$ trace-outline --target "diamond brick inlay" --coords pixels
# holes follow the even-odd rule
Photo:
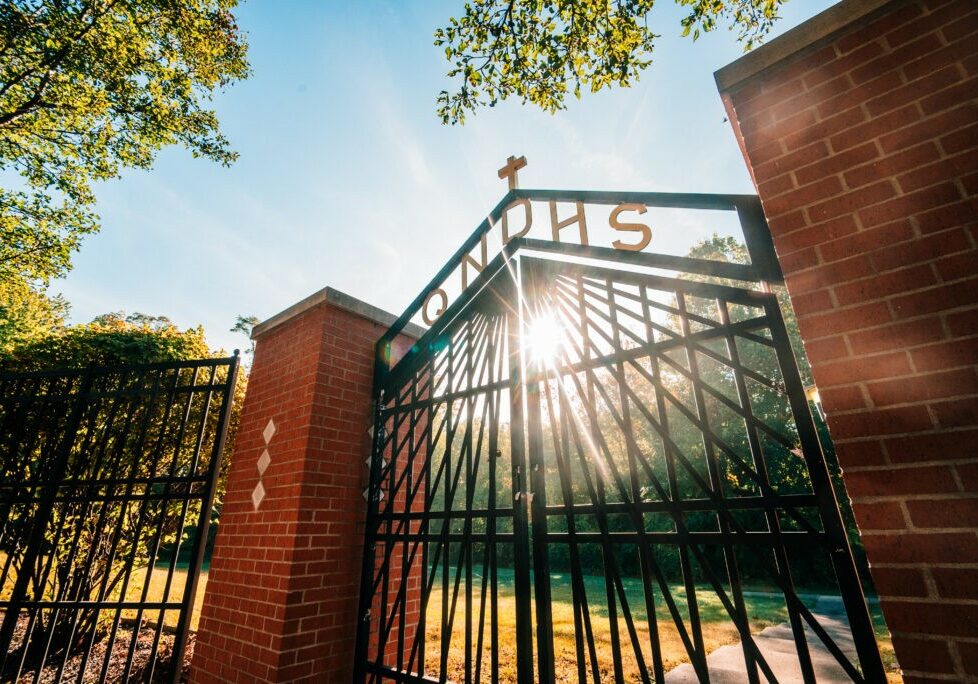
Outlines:
[[[267,446],[274,435],[276,431],[276,427],[274,422],[271,418],[268,423],[264,429],[262,435],[265,443]]]
[[[261,503],[265,496],[265,490],[260,480],[253,491],[251,496],[254,508],[257,511]]]
[[[369,500],[370,489],[369,487],[362,492],[362,496],[365,500]],[[382,490],[378,492],[377,501],[383,501],[385,497],[385,494]]]
[[[265,471],[271,462],[271,458],[268,449],[264,449],[257,463],[257,467],[259,475],[263,475]]]

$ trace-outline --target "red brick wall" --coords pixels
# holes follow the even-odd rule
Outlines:
[[[204,599],[191,676],[193,682],[257,682],[350,681],[355,643],[365,501],[362,496],[368,473],[363,461],[370,452],[371,397],[374,345],[386,327],[326,301],[259,336],[228,480],[228,486]],[[256,512],[251,497],[259,478],[257,461],[265,445],[262,432],[271,418],[277,429],[267,446],[272,460],[261,479],[267,493]]]
[[[723,95],[763,203],[839,456],[898,657],[908,681],[978,679],[978,277],[978,4],[973,0],[893,1],[879,12],[736,85]]]

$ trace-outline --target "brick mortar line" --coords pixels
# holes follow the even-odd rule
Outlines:
[[[958,501],[970,499],[978,499],[978,493],[960,490],[952,492],[945,491],[925,494],[919,493],[912,493],[896,495],[872,495],[851,497],[854,503],[861,505],[884,503],[892,503],[917,502],[934,503],[944,501]],[[955,529],[963,529],[968,532],[978,532],[975,527],[970,525]],[[937,528],[925,527],[920,529],[953,529],[946,526]]]
[[[972,311],[978,308],[978,303],[968,303],[946,309],[897,318],[892,318],[887,321],[857,328],[835,331],[816,337],[810,336],[808,341],[813,342],[854,333],[859,333],[871,330],[886,328],[895,324],[910,323],[937,315],[942,317]],[[870,300],[861,303],[820,313],[798,316],[799,321],[808,320],[813,317],[850,311],[884,300]],[[966,341],[978,335],[974,333],[961,336],[953,336],[920,345],[926,346],[955,341]]]
[[[978,644],[978,637],[955,636],[943,635],[936,635],[925,632],[913,632],[891,631],[892,636],[910,637],[916,639],[947,642],[951,640],[962,643],[973,643]]]
[[[978,563],[954,563],[940,564],[936,565],[930,561],[925,562],[924,561],[913,563],[887,562],[876,563],[872,566],[875,568],[917,570],[941,569],[960,570],[978,570]]]
[[[950,674],[944,674],[934,673],[928,670],[915,670],[907,669],[905,670],[901,668],[901,672],[905,675],[921,676],[926,681],[944,681],[955,682],[961,684],[972,684],[978,681],[978,676],[972,676],[963,674],[963,670]]]
[[[965,393],[957,394],[882,405],[872,405],[859,409],[851,409],[832,411],[831,416],[856,416],[871,413],[878,413],[883,411],[922,406],[929,408],[935,403],[974,398],[978,398],[978,390]],[[894,376],[876,380],[862,381],[867,383],[888,382],[895,380],[908,379],[908,376]],[[973,370],[975,366],[950,367],[949,371],[972,368]],[[920,373],[911,377],[918,377],[931,374]],[[828,386],[826,390],[833,389],[837,386]],[[934,371],[935,374],[942,371]]]
[[[805,247],[797,251],[801,251],[848,239],[871,232],[879,230],[903,222],[899,219],[867,228],[864,227],[858,213],[842,214],[842,217],[850,216],[858,227],[855,232],[815,243],[810,247]],[[917,234],[905,240],[883,244],[866,254],[869,255],[879,251],[918,240],[934,237],[953,230],[961,230],[965,226],[951,226],[945,229],[932,231],[924,234]],[[807,223],[791,230],[784,231],[778,234],[788,237],[802,231],[823,228],[827,225],[838,221],[841,217],[837,217],[815,223]],[[847,257],[827,262],[827,264],[836,263],[852,257]],[[798,252],[787,252],[782,256],[790,256]],[[915,217],[909,216],[908,221]],[[806,271],[816,267],[809,267]]]
[[[928,468],[940,466],[953,467],[963,465],[973,465],[978,464],[978,460],[974,457],[966,457],[960,460],[949,460],[902,463],[897,463],[884,466],[859,466],[844,468],[844,471],[849,473],[858,472],[873,473],[882,470],[890,471],[909,470],[916,468]],[[949,494],[953,492],[939,492],[942,494]]]
[[[974,606],[978,606],[978,599],[974,600],[966,599],[955,599],[944,597],[939,597],[941,604],[967,607]],[[888,597],[884,600],[891,603],[920,603],[921,600],[929,597]]]
[[[897,463],[889,463],[877,466],[857,466],[850,468],[841,468],[844,473],[878,473],[882,471],[889,472],[896,470],[909,470],[915,467],[920,468],[928,468],[941,466],[947,468],[952,468],[963,465],[970,466],[978,464],[972,459],[957,461],[948,460],[934,461],[928,461],[924,463],[913,464]],[[871,499],[881,498],[885,495],[879,495],[878,497],[868,496],[863,500],[867,501]],[[958,492],[967,492],[967,489],[959,489]],[[941,492],[945,494],[956,492]]]
[[[860,528],[860,535],[864,537],[896,537],[926,534],[975,534],[975,527],[966,527],[962,528],[952,527],[914,527],[909,529],[886,529],[880,530],[864,529]],[[858,501],[855,503],[862,503]]]
[[[975,429],[976,425],[969,425],[967,426],[943,429],[931,428],[924,430],[909,431],[900,433],[890,433],[883,435],[875,435],[869,438],[862,437],[842,438],[832,438],[835,445],[845,444],[851,444],[856,446],[867,444],[882,444],[887,441],[909,437],[920,437],[942,435],[947,433],[962,432]],[[829,417],[835,414],[829,413]]]
[[[949,366],[941,370],[915,371],[899,374],[888,374],[878,378],[854,379],[843,384],[837,384],[823,383],[821,388],[827,391],[857,386],[917,379],[932,380],[934,376],[962,370],[975,369],[976,364],[964,364],[956,366]],[[969,391],[961,394],[904,401],[899,403],[880,405],[869,405],[863,408],[831,410],[827,413],[831,416],[845,416],[860,415],[866,413],[883,411],[911,406],[921,406],[978,395],[977,391]],[[857,356],[850,359],[832,360],[832,364],[839,367],[847,363],[860,362],[864,357]]]
[[[942,252],[939,258],[943,258],[974,250],[974,244],[965,226],[953,226],[946,229],[927,233],[922,235],[916,234],[904,240],[882,244],[877,248],[862,254],[870,258],[875,254],[891,248],[932,238],[953,231],[959,231],[964,230],[970,246],[953,252]],[[810,249],[818,249],[827,244],[853,239],[889,226],[903,222],[898,220],[865,228],[859,228],[855,231],[793,250],[778,255],[783,258],[793,256]],[[815,224],[808,224],[799,228],[780,234],[784,237],[788,237],[804,231],[816,231],[828,224],[836,222],[842,217],[850,216],[854,222],[862,226],[858,213],[848,214]],[[850,256],[827,261],[821,261],[816,265],[793,272],[799,274],[842,262],[855,257]],[[881,274],[927,263],[928,259],[919,262],[892,267],[876,272]],[[962,197],[968,198],[963,192]]]

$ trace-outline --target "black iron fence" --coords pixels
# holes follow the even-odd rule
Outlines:
[[[239,361],[237,357],[118,367],[0,375],[0,680],[23,682],[175,681],[179,675],[197,587]]]

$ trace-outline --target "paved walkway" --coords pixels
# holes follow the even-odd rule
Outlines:
[[[754,638],[760,651],[771,668],[778,682],[801,682],[802,678],[792,631],[788,623],[783,623],[765,629]],[[819,597],[813,613],[830,637],[853,662],[857,659],[841,597]],[[720,647],[707,657],[710,681],[715,684],[739,684],[747,682],[745,662],[741,643]],[[806,634],[818,684],[844,683],[852,681],[806,623]],[[667,673],[665,680],[668,684],[681,684],[699,682],[691,664],[684,664]],[[759,671],[761,682],[765,681],[764,675]]]

